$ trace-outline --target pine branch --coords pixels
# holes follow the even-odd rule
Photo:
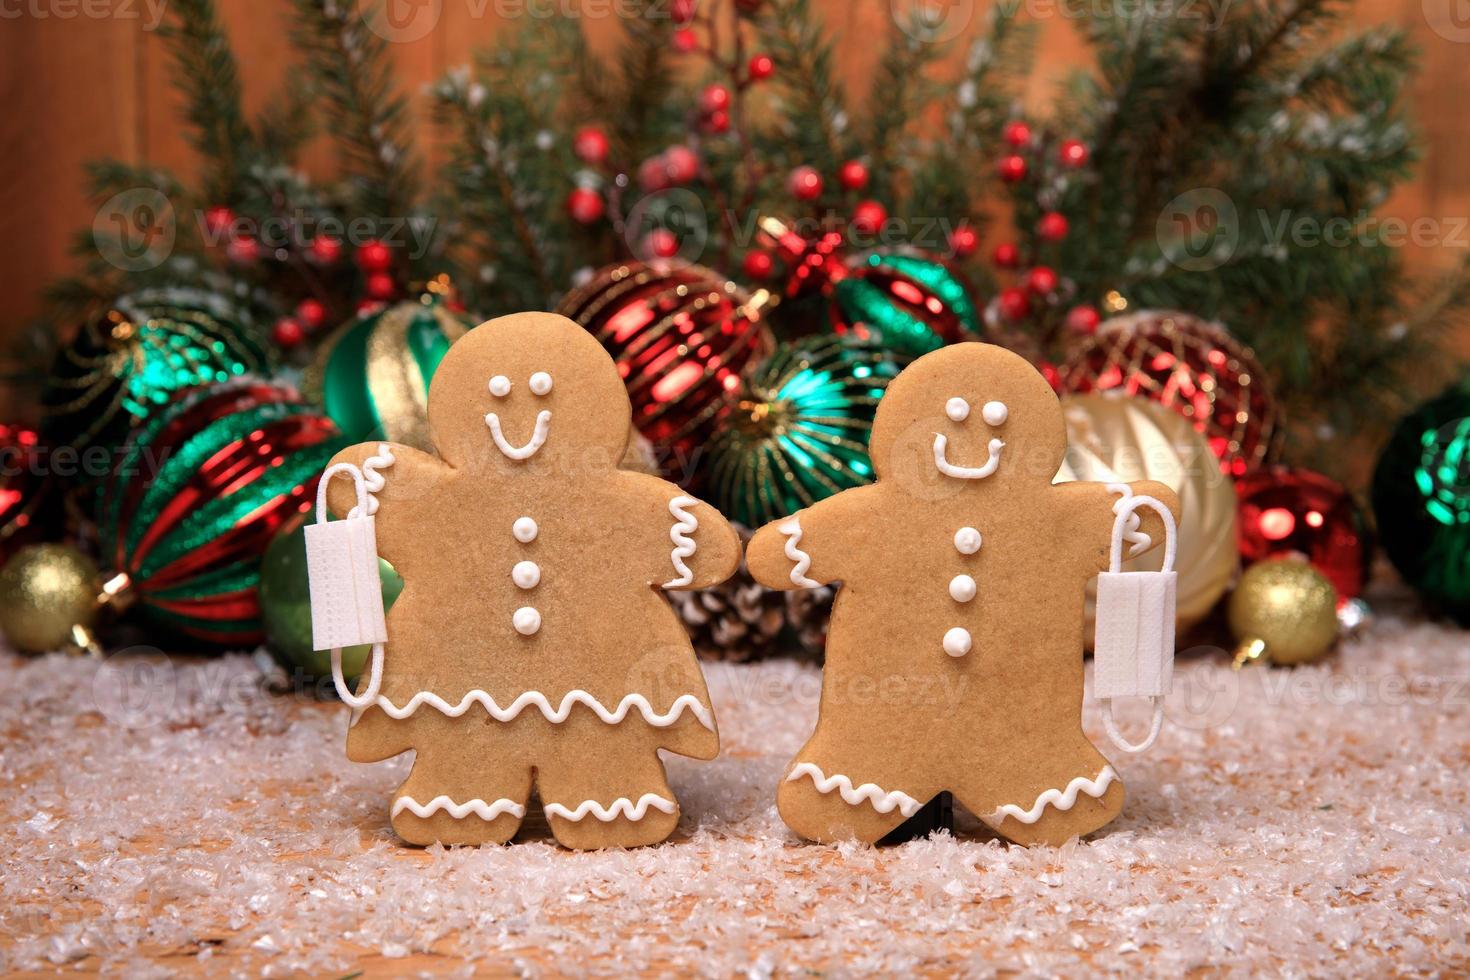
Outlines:
[[[897,181],[912,155],[910,129],[923,118],[925,108],[934,101],[937,90],[925,74],[946,54],[946,45],[922,40],[922,12],[918,8],[908,13],[908,23],[900,23],[895,13],[886,46],[873,82],[870,119],[865,143],[869,150],[870,195],[880,200],[895,201],[898,192]]]
[[[789,156],[811,165],[823,173],[835,173],[842,162],[852,156],[847,129],[848,115],[844,91],[835,78],[833,43],[811,10],[809,0],[770,0],[758,25],[764,47],[783,68],[778,78],[783,103],[779,106],[779,137],[789,148]]]

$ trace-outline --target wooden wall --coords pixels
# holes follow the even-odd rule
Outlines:
[[[39,288],[68,267],[67,244],[92,220],[96,204],[83,199],[82,162],[106,154],[190,171],[190,153],[180,133],[164,44],[152,30],[167,0],[0,0],[0,237],[0,346],[37,309]],[[1359,0],[1357,18],[1363,23],[1396,23],[1410,30],[1424,51],[1424,68],[1414,95],[1428,148],[1418,179],[1389,201],[1384,211],[1397,216],[1447,218],[1470,215],[1470,115],[1463,104],[1470,93],[1470,18],[1452,19],[1463,0]],[[445,0],[437,28],[420,40],[394,45],[405,88],[414,91],[514,24],[494,12],[517,8],[602,11],[616,5],[595,0],[544,0],[515,4],[482,0]],[[249,107],[260,108],[280,86],[293,83],[285,38],[286,0],[220,0],[241,63]],[[841,45],[841,71],[852,90],[865,88],[877,47],[862,41],[885,29],[891,0],[820,0],[831,27],[852,42]],[[1069,7],[1060,0],[1032,0],[1044,26],[1038,68],[1028,90],[1028,101],[1043,108],[1051,98],[1056,80],[1085,55],[1068,19],[1054,13]],[[602,49],[615,42],[619,24],[612,16],[586,16],[587,33]],[[1415,263],[1428,267],[1449,266],[1457,249],[1445,246],[1412,249]],[[987,0],[943,0],[951,9],[982,8]],[[328,149],[313,151],[314,169],[329,170]]]

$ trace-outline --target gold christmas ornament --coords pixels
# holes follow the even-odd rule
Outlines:
[[[1239,644],[1235,660],[1237,669],[1246,663],[1264,658],[1279,664],[1298,664],[1318,659],[1330,650],[1338,638],[1337,594],[1329,580],[1306,562],[1292,559],[1276,559],[1259,562],[1245,571],[1228,604],[1229,625]]]
[[[21,549],[0,568],[0,631],[12,647],[21,652],[39,653],[68,648],[96,649],[90,630],[101,605],[102,584],[96,564],[72,546],[59,544],[40,544]]]
[[[1069,447],[1056,482],[1083,481],[1118,483],[1155,480],[1166,484],[1179,495],[1181,507],[1177,561],[1177,622],[1180,632],[1206,616],[1225,592],[1239,565],[1235,529],[1237,502],[1232,482],[1221,473],[1206,437],[1180,414],[1149,400],[1104,394],[1072,395],[1063,399]],[[1124,563],[1124,571],[1153,571],[1161,568],[1163,548]],[[1086,640],[1091,646],[1096,580],[1088,585]]]

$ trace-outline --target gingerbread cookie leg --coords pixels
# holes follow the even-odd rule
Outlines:
[[[821,842],[855,839],[870,843],[877,842],[921,809],[925,800],[917,799],[898,788],[867,781],[861,772],[845,772],[838,763],[804,749],[784,776],[777,792],[778,809],[784,822],[801,837]]]
[[[1067,750],[1048,749],[1048,770],[1031,775],[998,792],[994,787],[956,787],[956,797],[973,813],[1006,839],[1022,845],[1042,844],[1059,845],[1069,839],[1090,834],[1112,821],[1121,811],[1124,801],[1124,786],[1116,771],[1081,732],[1069,738]],[[984,772],[984,766],[976,766],[969,771]]]
[[[420,749],[411,774],[395,795],[390,812],[393,830],[406,842],[421,845],[434,843],[476,845],[486,843],[504,843],[514,836],[524,818],[531,785],[530,765],[485,764],[478,772],[472,785],[447,779],[442,770],[459,765],[455,758],[449,767],[435,766],[436,748]],[[454,749],[448,749],[455,757],[460,753]]]
[[[588,712],[580,712],[567,720],[568,734],[575,737],[578,729],[592,729],[589,737],[577,739],[584,748],[574,760],[553,754],[537,761],[537,784],[551,832],[562,845],[577,849],[642,846],[666,840],[676,826],[681,813],[658,754],[658,745],[663,733],[634,717],[615,725],[606,725]]]

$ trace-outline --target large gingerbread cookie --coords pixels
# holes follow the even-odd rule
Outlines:
[[[534,786],[558,841],[579,848],[645,844],[666,839],[680,815],[658,754],[660,748],[707,760],[719,750],[715,722],[704,680],[685,632],[660,590],[705,588],[726,579],[739,565],[739,538],[717,511],[659,478],[618,469],[629,433],[630,403],[612,360],[588,332],[559,315],[528,313],[495,319],[469,332],[450,349],[431,382],[427,417],[437,455],[378,441],[348,448],[332,462],[357,464],[368,476],[379,553],[404,577],[404,589],[389,613],[382,683],[376,698],[353,716],[347,743],[351,760],[372,763],[415,749],[415,766],[391,803],[392,827],[409,843],[474,843],[509,840],[521,824]],[[335,480],[329,488],[330,509],[343,516],[358,503],[350,480]]]
[[[1121,810],[1124,792],[1117,772],[1082,731],[1084,594],[1087,581],[1108,566],[1115,503],[1127,493],[1152,495],[1177,514],[1177,497],[1166,485],[1144,481],[1127,487],[1088,483],[1053,484],[1066,447],[1064,417],[1055,393],[1024,359],[1000,347],[966,342],[921,357],[890,383],[876,414],[870,446],[877,482],[845,491],[757,532],[745,556],[753,577],[770,587],[786,590],[841,582],[831,620],[818,725],[779,784],[778,807],[789,827],[818,842],[851,837],[875,842],[943,790],[1013,842],[1057,842],[1101,828]],[[1162,519],[1146,510],[1131,537],[1161,542]]]

